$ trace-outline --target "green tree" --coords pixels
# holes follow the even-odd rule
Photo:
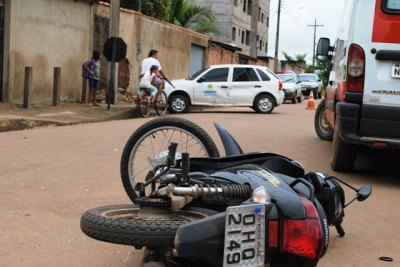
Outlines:
[[[120,0],[120,5],[121,7],[134,10],[139,11],[144,14],[161,20],[166,20],[168,15],[168,8],[170,0]],[[110,3],[110,0],[104,0],[109,3]]]
[[[290,62],[301,61],[305,61],[306,55],[307,54],[295,54],[294,57],[289,55],[288,53],[284,52],[282,52],[286,60],[286,61]]]
[[[282,52],[286,60],[286,61],[290,62],[294,62],[296,60],[294,58],[287,53],[286,52]]]
[[[217,35],[221,33],[221,31],[217,24],[217,21],[215,16],[209,8],[197,5],[187,0],[170,0],[168,12],[169,12],[168,16],[167,21],[174,24],[190,29],[200,33],[209,34],[213,34]]]
[[[305,61],[306,55],[308,54],[295,54],[295,57],[297,61]]]

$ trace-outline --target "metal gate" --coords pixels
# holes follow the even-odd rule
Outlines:
[[[189,75],[191,75],[195,73],[204,68],[205,50],[205,48],[194,44],[193,43],[191,47],[190,62],[190,71]]]

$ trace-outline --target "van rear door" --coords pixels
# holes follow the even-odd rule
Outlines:
[[[366,136],[395,137],[400,138],[400,0],[379,0],[362,1],[366,12],[358,12],[358,16],[363,17],[356,20],[359,25],[354,26],[360,30],[355,32],[354,40],[363,40],[359,43],[363,47],[365,54],[365,76],[363,98],[363,106],[361,111],[360,134]],[[365,33],[362,28],[372,29],[372,33]],[[369,19],[373,15],[373,20]],[[373,10],[373,14],[369,13]],[[363,25],[365,27],[357,27]]]

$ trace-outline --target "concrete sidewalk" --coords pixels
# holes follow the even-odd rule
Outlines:
[[[101,104],[97,107],[91,107],[86,104],[72,103],[63,103],[59,106],[41,105],[33,105],[28,109],[22,108],[22,105],[13,105],[5,103],[0,103],[0,132],[22,130],[36,127],[52,125],[57,126],[97,122],[104,121],[125,119],[139,117],[135,103],[117,102],[116,105],[111,105],[109,110],[107,110],[107,104]]]

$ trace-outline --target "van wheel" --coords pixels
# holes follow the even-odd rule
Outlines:
[[[176,94],[169,98],[169,108],[172,114],[173,113],[187,113],[189,106],[189,102],[186,96],[180,94]]]
[[[274,108],[274,101],[272,97],[268,95],[261,95],[257,97],[254,102],[253,109],[257,111],[255,112],[267,114],[272,112]]]
[[[326,113],[325,100],[322,100],[319,104],[316,111],[314,121],[315,130],[318,136],[321,140],[328,141],[332,141],[333,139],[333,130],[328,123],[327,119],[326,118]]]
[[[333,148],[333,153],[331,161],[331,166],[333,170],[340,172],[344,172],[353,170],[357,155],[357,150],[358,150],[356,145],[344,142],[339,136],[337,132],[335,129],[332,146]]]

